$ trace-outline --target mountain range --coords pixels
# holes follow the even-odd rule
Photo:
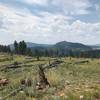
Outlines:
[[[88,46],[80,43],[75,43],[64,41],[62,41],[55,44],[50,45],[52,44],[39,44],[30,42],[26,42],[28,48],[31,48],[32,50],[37,48],[38,49],[54,49],[54,48],[58,49],[62,50],[60,49],[65,49],[70,50],[68,49],[73,50],[82,50],[80,51],[91,50],[92,48],[92,46]],[[14,45],[12,44],[10,45],[11,49],[14,49]]]

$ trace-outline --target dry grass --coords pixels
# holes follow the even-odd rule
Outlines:
[[[0,87],[0,97],[3,97],[10,93],[12,91],[20,86],[20,80],[24,78],[31,78],[33,82],[32,86],[31,87],[27,87],[22,91],[15,95],[8,98],[7,100],[100,100],[100,59],[90,59],[76,58],[72,58],[71,60],[68,58],[61,58],[65,63],[62,64],[57,67],[48,70],[47,69],[45,73],[47,78],[50,83],[51,87],[49,88],[47,88],[41,91],[36,90],[36,88],[35,88],[38,74],[38,70],[37,65],[39,64],[43,64],[48,63],[48,59],[51,59],[53,62],[53,58],[47,58],[43,57],[42,56],[41,61],[36,61],[36,58],[26,59],[28,57],[15,55],[14,58],[13,62],[9,60],[0,62],[0,70],[2,67],[2,65],[7,65],[12,63],[16,61],[19,62],[25,63],[21,65],[23,66],[23,67],[15,69],[11,69],[4,71],[0,71],[0,77],[8,78],[10,81],[9,85],[8,85],[4,87]],[[10,55],[4,54],[0,54],[1,59],[10,58]],[[80,61],[85,61],[83,60],[87,60],[90,62],[86,63],[80,63]]]

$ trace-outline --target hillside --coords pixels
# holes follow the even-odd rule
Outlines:
[[[75,43],[63,41],[62,42],[56,43],[54,46],[54,47],[59,48],[66,49],[79,50],[90,50],[92,48],[90,47],[80,43]]]
[[[32,50],[36,48],[39,49],[37,48],[50,49],[55,49],[53,48],[62,49],[66,49],[70,50],[68,49],[77,50],[81,50],[86,51],[84,50],[89,50],[92,48],[89,46],[87,46],[83,44],[79,43],[75,43],[64,41],[60,41],[62,42],[59,42],[55,44],[51,45],[52,44],[39,44],[30,42],[26,42],[28,48],[31,48]],[[14,49],[14,45],[12,44],[10,45],[11,49]]]
[[[71,52],[73,52],[73,55],[79,55],[80,52],[85,51],[92,50],[92,48],[88,46],[84,45],[80,43],[75,43],[63,41],[61,42],[59,42],[53,45],[46,45],[48,46],[44,45],[46,46],[42,45],[37,45],[33,47],[31,47],[31,51],[32,49],[33,54],[37,54],[34,52],[37,50],[41,52],[42,55],[43,53],[45,57],[45,55],[54,56],[68,56],[72,54]]]
[[[38,43],[27,42],[26,44],[28,45],[26,46],[30,48],[35,47],[48,47],[52,45],[48,44],[36,44]]]

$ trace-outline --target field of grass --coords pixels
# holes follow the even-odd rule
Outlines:
[[[19,88],[20,84],[20,80],[24,78],[28,78],[32,79],[32,85],[31,87],[27,87],[27,86],[21,91],[14,95],[7,98],[6,100],[100,100],[100,59],[92,59],[74,58],[69,58],[67,57],[59,59],[65,62],[56,67],[48,69],[45,70],[45,74],[51,86],[46,88],[42,90],[41,91],[36,89],[36,83],[38,79],[38,65],[41,64],[48,64],[50,59],[51,63],[55,58],[51,58],[43,57],[38,62],[35,57],[31,58],[26,56],[22,56],[14,55],[13,60],[12,57],[10,55],[6,54],[0,54],[0,78],[5,78],[9,79],[9,84],[6,86],[0,86],[0,100],[16,89]],[[21,63],[21,67],[17,68],[12,68],[6,69],[7,65],[13,64],[15,62]]]

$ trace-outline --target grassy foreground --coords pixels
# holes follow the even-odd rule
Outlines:
[[[40,61],[37,61],[36,58],[31,58],[26,56],[22,56],[14,55],[14,59],[12,60],[10,55],[6,54],[0,54],[0,78],[8,78],[9,80],[9,84],[6,86],[1,86],[0,89],[0,98],[7,96],[12,91],[20,86],[20,80],[24,78],[31,78],[33,83],[31,87],[25,87],[23,91],[21,91],[15,95],[8,97],[7,100],[100,100],[100,59],[91,59],[75,58],[69,59],[71,58],[62,58],[60,59],[64,61],[64,63],[55,68],[47,69],[45,72],[45,74],[51,86],[51,87],[45,89],[40,91],[38,90],[36,90],[36,83],[38,79],[38,67],[36,67],[40,64],[48,64],[49,60],[52,61],[56,58],[52,58],[42,57]],[[6,69],[6,66],[15,62],[17,62],[16,61],[21,63],[21,67],[17,68],[13,69],[15,68]],[[89,62],[84,62],[84,61],[88,61]],[[2,70],[3,69],[5,70]]]

